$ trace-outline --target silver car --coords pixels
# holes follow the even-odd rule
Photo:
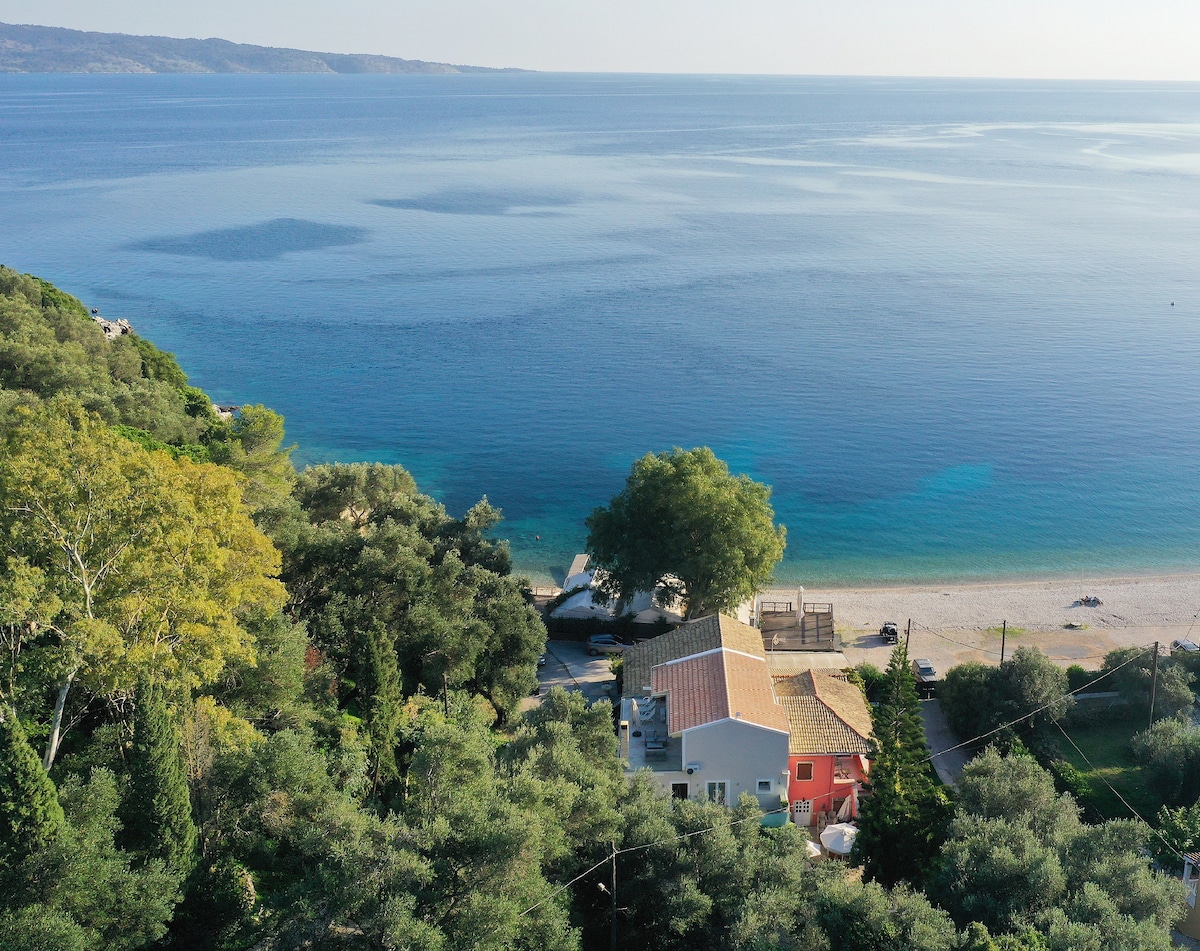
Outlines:
[[[589,636],[586,646],[587,654],[597,656],[601,654],[621,654],[627,646],[608,633]]]

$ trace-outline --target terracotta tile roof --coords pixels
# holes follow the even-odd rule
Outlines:
[[[769,670],[764,659],[724,648],[655,666],[652,671],[651,686],[655,694],[667,693],[668,731],[673,736],[695,727],[732,718],[782,732],[788,732],[788,720],[785,712],[775,701]]]
[[[724,647],[761,658],[765,656],[761,634],[758,630],[725,615],[714,615],[684,624],[674,630],[636,645],[623,653],[623,692],[626,697],[646,696],[646,688],[651,685],[651,671],[655,666]]]
[[[864,695],[858,687],[832,672],[821,670],[809,670],[793,676],[775,678],[775,693],[787,715],[790,729],[789,752],[793,754],[864,754],[869,751],[872,726],[871,714]]]

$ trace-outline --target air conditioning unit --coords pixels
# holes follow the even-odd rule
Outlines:
[[[698,771],[699,771],[701,767],[699,763],[689,763],[686,767],[686,771],[688,775],[692,775]]]

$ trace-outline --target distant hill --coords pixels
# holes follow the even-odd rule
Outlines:
[[[62,28],[0,23],[0,72],[40,73],[53,72],[86,73],[449,73],[517,71],[410,60],[378,55],[325,53],[233,43],[222,39],[186,39],[80,31]]]

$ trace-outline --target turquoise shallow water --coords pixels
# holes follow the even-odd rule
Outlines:
[[[540,575],[560,571],[583,542],[582,517],[617,491],[632,460],[647,451],[707,443],[736,469],[771,483],[790,542],[779,580],[816,585],[1200,569],[1200,85],[531,75],[434,77],[0,76],[0,261],[47,277],[176,352],[196,383],[224,402],[263,402],[284,412],[301,461],[376,459],[404,464],[455,512],[485,493],[505,510],[519,565]]]

